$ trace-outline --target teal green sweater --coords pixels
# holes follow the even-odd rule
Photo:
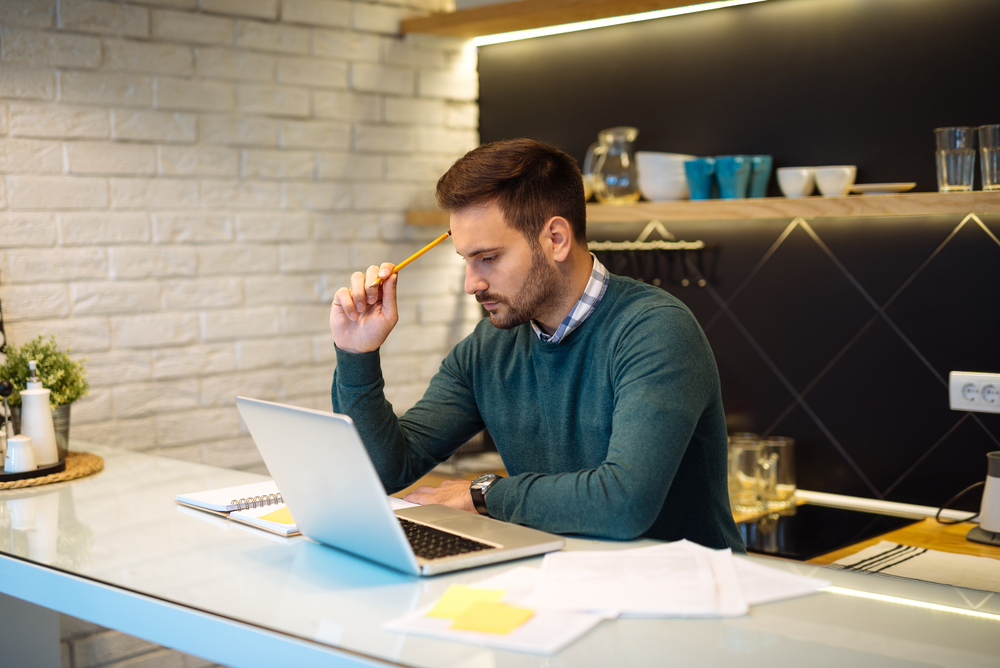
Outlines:
[[[448,457],[484,427],[489,430],[510,476],[493,485],[486,498],[490,516],[551,532],[628,539],[645,536],[666,540],[687,539],[712,548],[745,549],[729,509],[727,485],[727,438],[718,373],[709,344],[692,314],[681,302],[661,289],[613,275],[603,300],[587,320],[558,345],[540,341],[528,323],[507,331],[494,328],[486,318],[446,357],[422,399],[398,420],[385,396],[378,351],[359,355],[340,351],[332,389],[333,411],[352,416],[389,493],[406,487]]]

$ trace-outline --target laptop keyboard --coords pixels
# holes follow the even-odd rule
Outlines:
[[[417,556],[426,559],[437,559],[450,556],[490,549],[495,549],[494,546],[476,541],[420,524],[399,518],[407,538]]]

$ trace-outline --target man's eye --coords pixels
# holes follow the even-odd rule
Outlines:
[[[483,256],[481,260],[485,263],[491,263],[497,260],[497,256]]]

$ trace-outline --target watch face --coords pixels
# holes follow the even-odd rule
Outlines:
[[[473,484],[483,484],[489,482],[493,480],[497,477],[495,474],[485,474],[480,476],[473,481]]]

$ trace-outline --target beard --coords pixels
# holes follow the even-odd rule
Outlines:
[[[491,324],[500,329],[511,329],[527,322],[537,315],[546,303],[558,295],[561,277],[558,271],[546,263],[540,249],[532,249],[532,263],[529,273],[521,287],[515,295],[509,298],[496,294],[485,292],[477,293],[476,298],[479,303],[496,302],[499,308],[489,313]]]

